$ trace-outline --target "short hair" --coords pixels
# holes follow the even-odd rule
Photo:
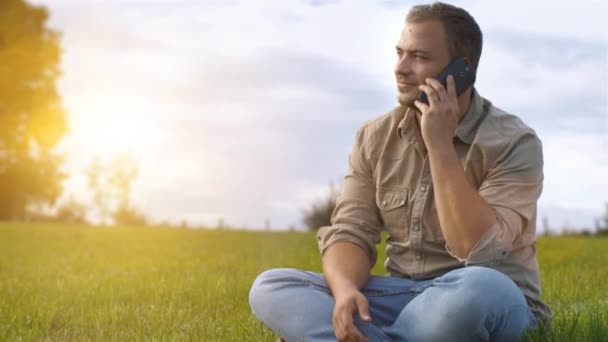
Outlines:
[[[466,57],[471,61],[473,73],[476,74],[482,50],[482,33],[476,21],[466,10],[452,5],[438,2],[428,5],[418,5],[411,8],[406,17],[406,22],[411,23],[434,19],[442,22],[446,33],[448,50],[452,58]]]

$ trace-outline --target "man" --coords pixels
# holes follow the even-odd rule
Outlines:
[[[448,78],[447,88],[434,79],[453,59],[464,57],[473,72],[477,71],[482,45],[482,34],[475,20],[463,9],[441,3],[412,7],[396,49],[397,59],[395,70],[400,106],[363,126],[358,132],[349,160],[349,169],[330,226],[321,228],[317,235],[322,258],[323,274],[291,269],[275,269],[264,272],[254,282],[250,295],[250,304],[255,315],[270,328],[288,341],[447,341],[514,341],[526,330],[551,321],[551,311],[540,299],[540,283],[535,244],[536,205],[542,190],[543,166],[541,143],[534,132],[518,118],[495,107],[470,86],[461,96],[456,95],[453,77]],[[386,268],[390,276],[369,276],[377,257],[375,246],[379,241],[382,228],[388,232]],[[417,100],[422,91],[428,96],[428,105]]]

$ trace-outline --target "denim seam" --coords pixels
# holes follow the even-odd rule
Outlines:
[[[430,287],[433,284],[426,284],[422,286],[411,287],[406,289],[384,290],[371,290],[373,291],[368,290],[363,292],[373,292],[367,294],[377,296],[388,295],[403,294],[412,293],[419,293],[423,292],[426,288]]]

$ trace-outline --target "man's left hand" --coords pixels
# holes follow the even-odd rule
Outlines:
[[[428,105],[416,100],[415,105],[422,114],[421,123],[421,133],[426,147],[430,150],[443,149],[449,147],[453,147],[453,139],[459,120],[460,108],[453,78],[450,74],[447,79],[447,91],[439,81],[429,78],[426,79],[426,84],[420,85],[419,88],[426,93],[430,105]]]

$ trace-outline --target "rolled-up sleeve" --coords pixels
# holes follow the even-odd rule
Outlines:
[[[360,247],[368,254],[370,265],[374,266],[377,258],[376,244],[380,241],[381,222],[375,199],[376,188],[373,179],[373,163],[365,148],[368,144],[364,126],[357,133],[356,139],[349,157],[349,165],[342,191],[338,198],[331,220],[331,226],[321,227],[317,234],[317,240],[321,256],[332,245],[338,242],[347,242],[355,244]]]
[[[494,209],[497,221],[482,237],[475,245],[466,258],[459,258],[452,253],[446,243],[446,248],[451,255],[467,265],[489,265],[494,264],[508,257],[513,248],[515,242],[525,229],[535,229],[537,205],[537,201],[541,194],[543,185],[543,159],[541,142],[533,132],[526,132],[513,138],[498,158],[479,188],[479,193],[489,206]]]

